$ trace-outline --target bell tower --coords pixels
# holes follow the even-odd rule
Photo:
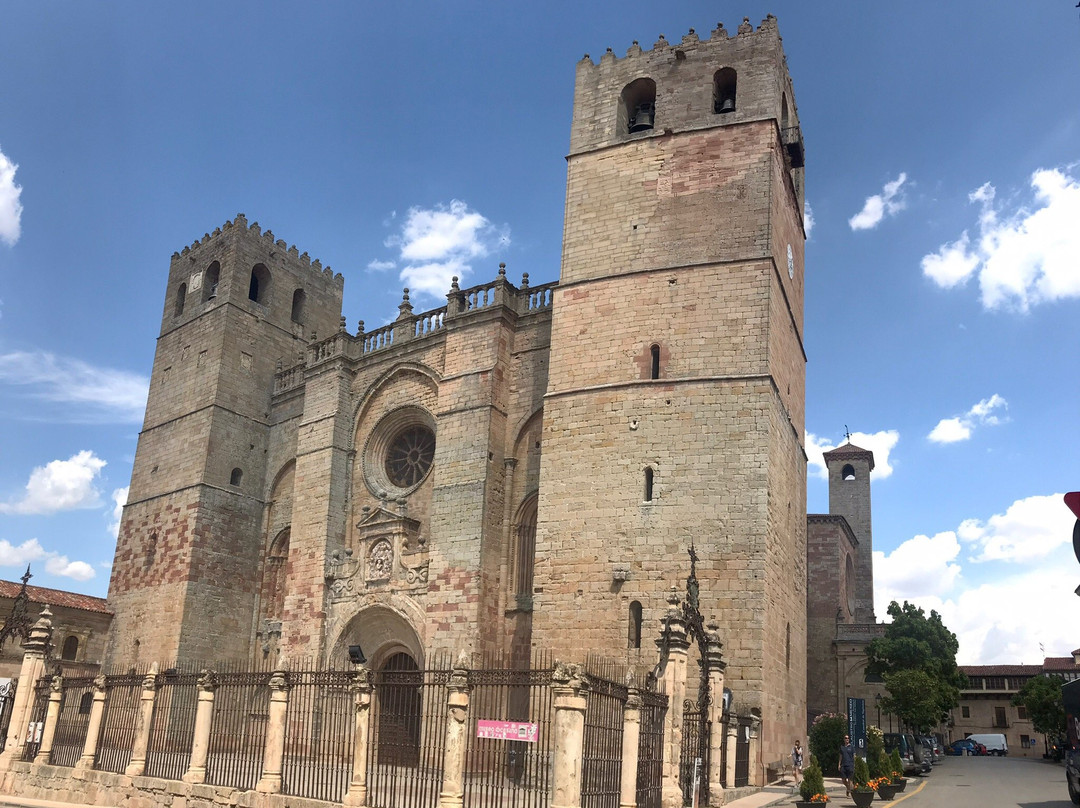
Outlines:
[[[586,646],[608,656],[655,661],[652,639],[658,635],[670,587],[684,588],[689,544],[697,546],[701,612],[719,624],[728,678],[744,709],[763,714],[762,755],[775,760],[805,728],[806,459],[804,449],[805,355],[803,345],[803,147],[791,83],[775,18],[769,16],[756,30],[746,19],[732,35],[721,25],[703,40],[692,30],[677,43],[661,38],[647,51],[635,42],[622,59],[609,49],[596,64],[588,55],[577,66],[568,171],[561,278],[554,301],[549,374],[545,404],[534,587],[533,644],[567,653]]]
[[[172,256],[145,417],[137,448],[127,502],[123,512],[107,599],[115,613],[108,654],[110,665],[189,659],[210,661],[247,658],[260,568],[267,548],[262,529],[265,519],[271,400],[275,373],[283,362],[290,367],[314,335],[328,336],[338,330],[344,279],[240,216]]]

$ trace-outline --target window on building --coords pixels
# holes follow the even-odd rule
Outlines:
[[[644,501],[649,502],[653,501],[654,470],[650,467],[646,467],[644,471]]]
[[[964,718],[970,718],[970,708],[967,706],[961,706],[961,716]]]
[[[241,484],[242,476],[242,470],[239,468],[234,468],[231,473],[230,478],[230,485],[234,486],[238,486]]]
[[[532,596],[536,535],[538,494],[533,493],[522,505],[519,510],[515,528],[515,566],[514,587],[520,603]]]
[[[1006,711],[1004,706],[994,707],[994,726],[999,728],[1008,726]]]
[[[78,713],[81,715],[89,715],[91,711],[93,702],[93,692],[86,692],[81,696],[79,704]]]
[[[1027,747],[1031,746],[1030,739],[1029,735],[1021,734],[1020,739],[1021,747]]]
[[[291,318],[292,322],[299,323],[303,323],[303,318],[305,298],[305,293],[303,289],[296,289],[293,296],[291,314]]]
[[[650,130],[654,128],[656,89],[656,83],[650,78],[639,78],[625,87],[622,91],[618,122],[619,134],[626,135]]]
[[[737,74],[733,68],[725,67],[715,73],[713,85],[714,92],[713,97],[713,108],[715,114],[726,114],[736,111],[736,96]]]
[[[639,649],[641,646],[642,622],[642,604],[638,601],[632,601],[629,607],[628,648]]]
[[[62,660],[68,660],[73,661],[77,659],[79,644],[79,639],[75,636],[68,636],[64,641],[62,648],[62,652],[61,656]]]
[[[1006,690],[1006,681],[1004,677],[986,677],[985,682],[985,689],[990,690]]]
[[[186,283],[181,283],[176,292],[174,310],[174,316],[180,316],[183,312],[186,298],[187,288]]]
[[[205,271],[202,283],[203,295],[203,301],[210,300],[216,298],[218,286],[220,279],[220,263],[214,260]]]
[[[1023,705],[1017,705],[1017,715],[1018,719],[1023,720],[1028,720],[1027,708]]]
[[[658,344],[654,344],[650,347],[651,361],[650,378],[655,380],[660,378],[660,347]]]
[[[262,305],[266,305],[269,298],[270,274],[265,265],[260,263],[255,265],[252,269],[249,284],[249,299]]]
[[[852,465],[846,464],[841,471],[841,476],[842,480],[847,481],[851,481],[856,479],[855,471]]]

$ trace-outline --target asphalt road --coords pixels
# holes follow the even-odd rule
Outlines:
[[[909,808],[933,808],[940,805],[952,808],[1075,808],[1068,796],[1063,764],[1031,758],[989,757],[948,757],[925,778],[909,780],[906,792],[899,795],[893,805]],[[916,793],[912,793],[919,784],[924,786]]]

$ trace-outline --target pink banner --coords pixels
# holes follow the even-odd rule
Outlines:
[[[477,720],[477,738],[485,738],[529,742],[536,743],[538,735],[538,725],[534,723],[487,720]]]

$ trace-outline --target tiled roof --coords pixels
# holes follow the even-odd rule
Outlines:
[[[961,671],[970,677],[975,676],[1033,676],[1038,675],[1043,671],[1043,666],[1037,665],[974,665],[970,666],[958,666]]]
[[[1073,657],[1048,657],[1044,659],[1043,668],[1049,670],[1074,670],[1078,667]]]
[[[107,614],[113,613],[108,609],[106,599],[66,591],[28,585],[27,593],[31,603],[44,604]],[[14,599],[20,591],[21,583],[8,581],[0,580],[0,598],[7,598]]]
[[[823,456],[826,460],[835,458],[854,457],[866,457],[869,461],[869,467],[872,472],[874,465],[873,453],[849,442],[835,449],[823,453]]]

